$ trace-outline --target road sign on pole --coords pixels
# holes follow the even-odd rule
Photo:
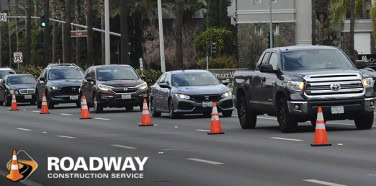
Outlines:
[[[87,30],[73,30],[75,31],[71,31],[71,37],[87,37],[88,35],[88,34]]]
[[[0,22],[7,22],[7,13],[0,13]]]
[[[23,56],[22,52],[14,52],[14,63],[23,63]]]

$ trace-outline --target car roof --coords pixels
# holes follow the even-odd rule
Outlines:
[[[75,64],[71,63],[62,63],[60,64],[49,64],[46,68],[46,69],[57,68],[65,68],[69,67],[73,68],[77,68],[81,69],[80,67]]]
[[[169,71],[169,73],[174,74],[186,73],[199,72],[210,72],[206,70],[176,70],[174,71]]]
[[[11,77],[22,76],[30,76],[34,77],[30,74],[11,74],[7,75],[7,77]]]
[[[99,68],[114,67],[132,67],[130,65],[120,64],[110,64],[108,65],[101,65],[91,66],[94,68]]]
[[[330,50],[338,50],[338,48],[332,46],[316,45],[304,45],[300,46],[291,46],[281,47],[277,47],[272,49],[268,49],[269,51],[274,49],[275,50],[279,50],[281,52],[299,51],[302,50],[323,50],[321,49]]]
[[[15,71],[13,69],[9,68],[0,68],[0,71],[6,71],[4,70]]]

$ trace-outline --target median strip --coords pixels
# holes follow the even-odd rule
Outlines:
[[[271,139],[284,140],[289,141],[293,141],[300,142],[304,140],[296,139],[289,138],[275,137],[270,137]]]
[[[210,132],[210,130],[202,129],[196,129],[196,131],[203,132]]]
[[[334,183],[329,182],[313,179],[308,179],[306,180],[302,180],[306,182],[314,183],[322,185],[331,186],[347,186],[345,185]]]
[[[220,165],[224,164],[224,163],[213,161],[201,159],[195,158],[187,158],[187,160],[195,161],[198,162],[210,164],[215,165]]]
[[[132,150],[137,148],[133,147],[121,145],[118,145],[114,144],[116,145],[112,145],[110,146],[116,147],[128,149],[132,149]]]
[[[71,139],[75,139],[77,137],[68,136],[60,135],[56,135],[56,137],[63,138]]]

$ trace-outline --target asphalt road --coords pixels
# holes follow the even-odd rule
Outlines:
[[[186,116],[179,119],[170,120],[166,114],[159,118],[152,118],[153,123],[158,124],[153,127],[139,127],[141,112],[127,112],[121,109],[107,110],[101,114],[91,113],[93,120],[79,120],[80,110],[68,105],[62,105],[50,111],[51,115],[40,115],[36,106],[21,106],[18,112],[10,112],[7,107],[0,106],[0,185],[114,185],[221,185],[268,185],[309,186],[319,185],[342,186],[340,185],[371,186],[376,185],[376,129],[359,131],[355,129],[352,121],[344,121],[328,122],[327,127],[329,142],[334,144],[330,147],[310,147],[314,137],[314,130],[309,123],[300,124],[299,131],[291,134],[280,133],[276,120],[272,117],[264,116],[258,118],[257,128],[253,130],[245,130],[241,129],[236,115],[230,118],[220,118],[224,135],[207,135],[210,124],[210,118],[204,118],[199,115]],[[52,179],[47,177],[47,157],[149,157],[145,167],[143,179]],[[21,183],[13,183],[5,179],[5,175],[9,173],[5,165],[11,158],[12,149],[25,150],[39,165],[38,169],[28,179]]]

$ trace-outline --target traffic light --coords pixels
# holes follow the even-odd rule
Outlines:
[[[215,41],[213,44],[212,42],[211,48],[211,52],[212,56],[215,56],[216,54],[216,48],[217,50],[216,46],[217,48]]]
[[[42,16],[41,14],[40,21],[40,26],[41,28],[45,28],[47,24],[46,16],[43,14]]]
[[[268,48],[271,48],[270,43],[270,32],[268,32],[267,37],[267,44]],[[274,32],[272,36],[273,44],[274,46]]]

